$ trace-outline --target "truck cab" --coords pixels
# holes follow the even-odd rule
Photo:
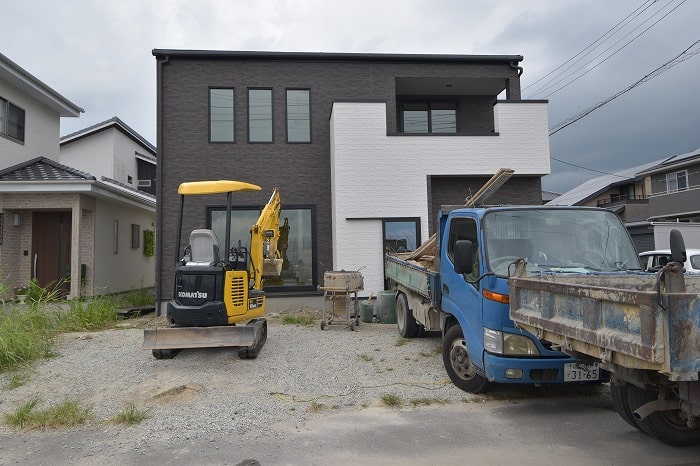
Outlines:
[[[433,297],[440,307],[440,325],[443,335],[443,358],[448,374],[455,384],[466,391],[477,392],[486,390],[492,382],[505,383],[556,383],[600,380],[604,375],[595,364],[583,364],[515,325],[509,316],[509,276],[514,274],[516,264],[520,258],[529,276],[555,273],[588,274],[616,274],[639,270],[640,266],[632,242],[620,221],[612,212],[594,208],[557,208],[533,206],[532,207],[464,208],[440,213],[439,251],[440,257],[438,296]]]

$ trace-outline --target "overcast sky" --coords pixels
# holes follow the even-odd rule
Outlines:
[[[117,116],[155,145],[156,141],[156,62],[151,49],[195,49],[374,53],[485,54],[523,55],[523,98],[542,98],[588,69],[592,71],[548,97],[550,127],[620,92],[700,40],[700,1],[694,0],[386,0],[269,0],[124,0],[114,1],[74,0],[24,0],[4,2],[2,53],[85,111],[79,118],[61,118],[61,136]],[[550,156],[559,160],[607,173],[700,148],[700,55],[695,55],[550,137]],[[537,92],[547,81],[536,81],[580,52],[636,10],[638,14],[618,33],[571,67],[548,90]],[[543,179],[543,189],[561,192],[600,174],[552,160],[552,174]],[[595,65],[658,21],[654,26],[602,64]]]

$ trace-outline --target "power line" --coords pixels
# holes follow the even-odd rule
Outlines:
[[[620,27],[623,23],[627,23],[640,15],[659,0],[645,0],[645,2],[610,29],[576,54],[531,84],[522,89],[525,90],[532,87],[554,73],[582,54],[586,55],[587,53],[583,54],[589,49],[594,49],[598,47],[596,44],[609,35],[614,35],[613,32]],[[645,7],[643,6],[648,3],[650,4]],[[565,69],[566,71],[570,66]]]
[[[552,95],[568,86],[579,79],[592,71],[596,68],[604,63],[629,45],[665,18],[671,13],[682,5],[686,0],[682,2],[669,11],[667,13],[641,32],[612,53],[601,61],[591,67],[563,85],[543,97],[548,98]],[[612,47],[620,42],[641,26],[641,24],[636,28],[602,52],[584,64],[583,66],[588,65],[612,48]],[[558,83],[554,83],[541,90],[550,88]],[[567,76],[572,76],[570,72]],[[648,18],[645,22],[652,18]]]
[[[592,169],[578,165],[558,159],[559,158],[552,157],[550,156],[551,159],[561,163],[585,170],[600,174],[613,176],[625,179],[629,179],[629,176],[624,176],[613,173]]]
[[[549,128],[549,135],[552,136],[566,127],[583,118],[594,111],[636,87],[658,76],[674,66],[700,53],[700,47],[696,50],[690,50],[700,44],[700,40],[698,40],[682,52],[654,70],[646,75],[642,78],[624,89],[591,107]]]

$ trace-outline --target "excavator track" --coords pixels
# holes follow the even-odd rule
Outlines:
[[[255,330],[255,343],[251,346],[238,348],[238,355],[240,359],[252,359],[256,358],[259,352],[266,342],[267,336],[267,324],[266,319],[260,318],[251,320],[246,326],[254,326]]]

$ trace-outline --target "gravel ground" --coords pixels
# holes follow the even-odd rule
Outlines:
[[[146,451],[155,437],[161,444],[176,445],[184,441],[236,434],[251,439],[273,436],[281,438],[328,413],[354,412],[383,406],[382,395],[394,395],[402,401],[402,409],[418,409],[411,402],[419,399],[454,403],[481,399],[453,387],[443,369],[438,338],[400,339],[395,325],[362,323],[354,333],[342,325],[333,325],[322,331],[319,327],[320,311],[302,309],[288,313],[309,315],[317,319],[314,327],[283,324],[279,314],[268,316],[268,339],[257,359],[240,360],[234,348],[187,349],[171,360],[156,360],[149,351],[142,350],[143,327],[162,323],[160,318],[149,315],[125,321],[115,330],[66,334],[59,337],[56,348],[57,357],[34,364],[25,384],[16,389],[6,389],[11,374],[0,374],[0,412],[9,413],[36,395],[41,399],[40,408],[71,400],[79,400],[81,406],[92,406],[95,419],[79,429],[87,433],[101,432],[99,443],[73,447],[104,452],[106,446],[129,445],[130,449]],[[106,422],[131,403],[148,412],[148,418],[136,426],[126,427]],[[5,424],[0,427],[0,438],[17,433]]]

